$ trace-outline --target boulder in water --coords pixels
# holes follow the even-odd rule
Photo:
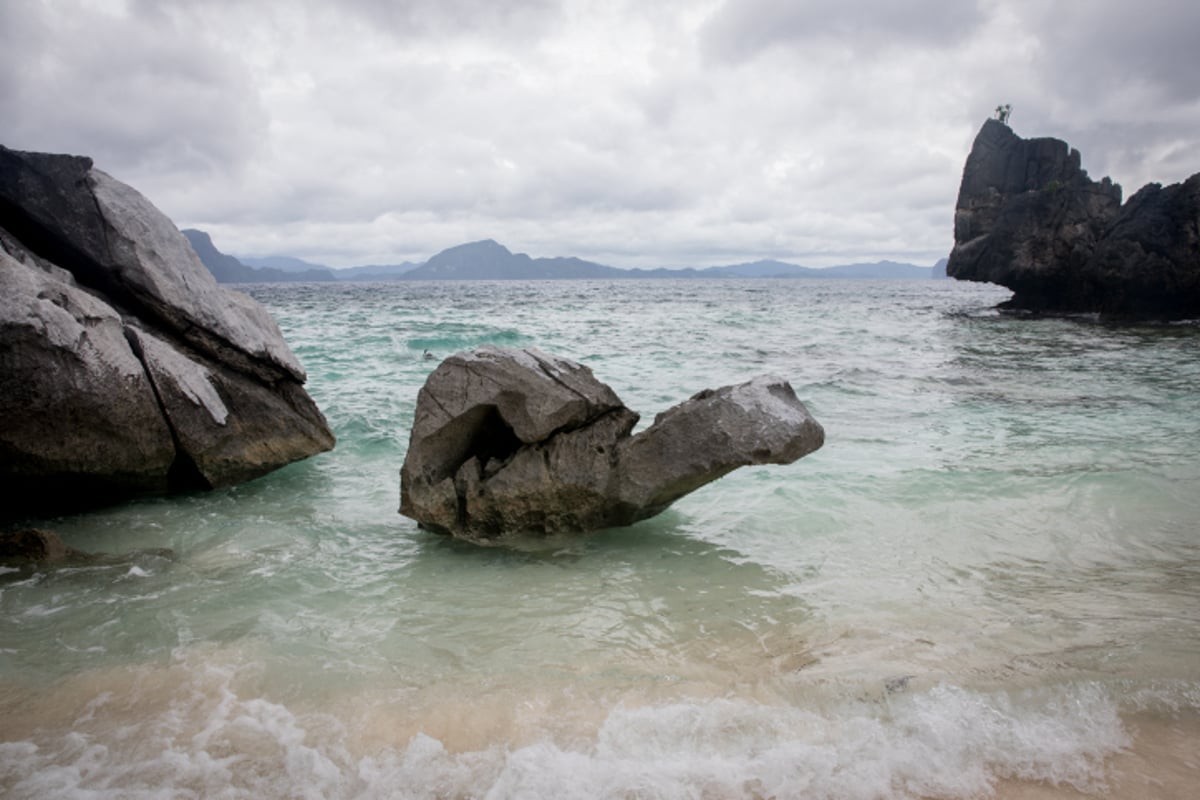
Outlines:
[[[1101,313],[1105,316],[1179,318],[1200,316],[1200,173],[1174,186],[1147,185],[1122,205],[1122,189],[1107,177],[1094,182],[1082,167],[1080,153],[1057,138],[1023,139],[998,120],[988,120],[979,132],[965,164],[955,212],[954,245],[946,270],[954,278],[995,283],[1013,289],[1014,295],[1005,307],[1032,311]]]
[[[448,358],[433,371],[419,393],[409,447],[401,472],[401,513],[418,521],[425,528],[478,542],[512,535],[572,532],[627,525],[659,513],[679,498],[741,466],[766,463],[787,464],[821,447],[825,434],[782,378],[761,377],[742,384],[702,392],[658,416],[647,430],[631,435],[639,417],[584,365],[535,350],[487,346]]]
[[[18,152],[0,146],[0,475],[10,499],[0,514],[51,513],[114,502],[138,494],[229,486],[333,447],[333,433],[304,388],[305,374],[267,310],[247,296],[219,286],[174,225],[139,192],[96,169],[86,157]]]

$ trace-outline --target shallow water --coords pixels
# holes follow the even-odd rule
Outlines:
[[[1005,291],[947,281],[812,281],[479,282],[249,287],[274,314],[309,373],[309,388],[339,436],[337,449],[233,490],[137,503],[77,517],[38,521],[78,548],[124,556],[98,564],[8,571],[0,577],[0,793],[7,797],[422,797],[816,798],[913,797],[1193,797],[1200,780],[1200,331],[1195,325],[1109,326],[1088,320],[1009,318],[991,310]],[[699,390],[772,372],[787,378],[826,430],[826,447],[792,466],[741,469],[632,528],[484,549],[428,534],[398,514],[398,481],[417,391],[438,356],[487,342],[539,348],[586,363],[644,420]]]

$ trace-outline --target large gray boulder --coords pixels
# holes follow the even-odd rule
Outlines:
[[[306,375],[268,312],[251,298],[219,286],[171,221],[134,189],[93,168],[90,158],[14,151],[0,146],[0,474],[10,499],[0,516],[63,510],[113,502],[136,494],[233,485],[334,446],[333,434],[303,386]]]
[[[823,445],[824,432],[782,378],[761,377],[740,385],[705,391],[659,415],[647,430],[630,435],[639,418],[584,365],[537,351],[487,346],[447,358],[432,372],[418,395],[414,423],[401,475],[401,512],[428,529],[478,542],[512,535],[574,532],[626,525],[659,513],[682,496],[746,464],[791,463]]]
[[[1096,312],[1111,316],[1191,317],[1200,314],[1200,174],[1173,186],[1147,185],[1123,206],[1121,187],[1107,178],[1094,182],[1082,167],[1080,153],[1057,138],[1023,139],[997,120],[988,120],[979,132],[965,164],[955,214],[955,243],[946,270],[954,278],[995,283],[1014,290],[1009,308],[1057,312]]]

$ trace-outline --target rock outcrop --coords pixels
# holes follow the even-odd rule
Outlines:
[[[303,386],[306,376],[269,313],[248,296],[219,287],[177,228],[138,192],[95,168],[86,157],[19,152],[0,147],[0,475],[9,498],[0,515],[52,512],[109,503],[138,494],[233,485],[334,446],[333,434]]]
[[[424,528],[476,541],[496,539],[512,534],[575,532],[625,525],[656,515],[684,495],[738,467],[753,464],[788,464],[821,447],[825,434],[784,380],[772,376],[701,393],[657,416],[653,425],[636,435],[630,434],[640,418],[585,366],[537,351],[489,346],[447,358],[431,374],[419,393],[409,447],[401,472],[401,513],[418,521]]]
[[[1007,125],[989,119],[978,134],[965,165],[955,213],[955,243],[947,268],[948,275],[959,279],[992,282],[1014,290],[1009,308],[1057,312],[1097,312],[1105,315],[1176,318],[1200,316],[1200,173],[1177,185],[1148,184],[1123,205],[1121,188],[1106,177],[1097,183],[1082,169],[1080,153],[1054,138],[1021,139]]]

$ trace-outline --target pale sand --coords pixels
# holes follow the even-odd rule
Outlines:
[[[1009,780],[997,783],[995,798],[1002,800],[1092,800],[1099,797],[1108,800],[1197,800],[1200,796],[1200,713],[1191,711],[1169,719],[1148,715],[1131,715],[1123,718],[1133,741],[1127,750],[1106,760],[1108,784],[1106,789],[1087,795],[1068,787],[1059,787]]]

